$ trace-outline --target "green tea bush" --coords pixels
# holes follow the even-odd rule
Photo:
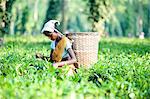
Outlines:
[[[73,76],[66,76],[65,72],[64,72],[67,67],[61,69],[57,69],[52,67],[51,63],[43,60],[39,60],[35,58],[35,53],[38,52],[42,53],[48,56],[50,51],[50,41],[46,37],[36,36],[23,36],[19,37],[5,37],[5,44],[0,47],[0,99],[11,98],[33,98],[37,99],[46,98],[82,98],[80,99],[87,98],[133,98],[131,99],[140,98],[150,98],[150,39],[141,40],[137,39],[121,38],[112,38],[102,39],[99,44],[98,62],[93,65],[92,68],[88,69],[81,68],[77,70],[79,72]]]

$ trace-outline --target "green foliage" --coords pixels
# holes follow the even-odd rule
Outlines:
[[[88,18],[91,22],[92,26],[92,30],[95,31],[102,30],[103,28],[101,27],[105,27],[105,29],[104,33],[106,32],[111,36],[128,36],[129,34],[133,36],[137,36],[142,32],[146,33],[145,34],[145,36],[149,36],[150,31],[149,27],[150,21],[149,15],[150,3],[148,0],[142,0],[144,1],[138,0],[120,0],[122,1],[114,0],[89,0],[85,3],[87,3],[87,7],[84,9],[86,9],[88,13],[87,14]],[[103,31],[101,31],[99,32],[103,32]],[[96,26],[97,25],[99,26]]]
[[[9,34],[18,34],[16,35],[23,33],[21,34],[27,33],[25,34],[30,34],[34,31],[36,31],[36,34],[39,33],[40,30],[42,25],[43,25],[43,19],[44,21],[47,5],[47,0],[34,0],[36,1],[25,0],[27,1],[23,0],[24,1],[16,0],[12,0],[14,1],[11,9],[11,13],[8,15],[11,15],[10,20],[9,18],[10,23],[9,30]],[[8,21],[8,19],[4,20],[7,21]]]
[[[2,8],[1,6],[0,8],[0,24],[1,22],[0,27],[0,38],[3,34],[3,31],[5,34],[4,23],[3,21],[6,20],[8,20],[7,17],[8,19],[7,14]]]
[[[90,20],[92,24],[92,31],[96,31],[97,30],[95,24],[99,22],[100,20],[105,19],[106,21],[106,17],[107,19],[109,14],[107,13],[110,13],[111,8],[111,4],[112,4],[110,0],[88,0],[87,5],[88,10],[87,10],[89,22]]]
[[[150,7],[149,5],[150,3],[148,0],[142,0],[144,1],[138,0],[124,0],[120,1],[116,0],[112,0],[115,2],[112,2],[114,9],[115,7],[115,12],[113,16],[112,16],[108,22],[109,26],[105,28],[110,28],[108,29],[110,33],[111,36],[116,36],[114,35],[119,36],[117,35],[122,36],[128,36],[129,34],[133,36],[137,36],[143,31],[145,34],[145,36],[148,36],[150,32],[149,31],[149,25],[147,24],[150,24],[149,21],[150,19],[148,18],[149,16],[149,10],[148,10]]]
[[[29,14],[29,10],[28,6],[25,6],[25,8],[23,10],[21,22],[22,24],[21,30],[23,31],[20,31],[24,34],[26,31],[26,23],[28,22],[29,16],[28,18]]]
[[[81,68],[77,70],[79,72],[75,76],[67,77],[64,71],[68,68],[58,69],[52,67],[51,63],[41,60],[35,59],[35,52],[43,53],[48,56],[50,51],[49,48],[50,42],[46,37],[42,36],[23,36],[19,37],[5,37],[5,43],[0,49],[0,98],[61,98],[150,98],[150,66],[149,68],[150,60],[150,40],[148,39],[143,40],[135,39],[122,38],[120,39],[116,38],[102,39],[99,44],[98,62],[90,69],[85,69]]]
[[[60,3],[61,5],[61,1],[59,0],[49,0],[47,11],[45,21],[46,22],[50,20],[55,19],[57,18],[59,13],[60,13],[61,7]]]
[[[0,3],[0,36],[4,35],[5,34],[9,34],[10,27],[11,15],[11,10],[13,5],[15,1],[16,0],[1,0]]]
[[[67,31],[74,32],[80,32],[95,31],[108,34],[110,36],[126,36],[131,35],[134,37],[139,35],[142,31],[144,32],[146,37],[150,37],[150,1],[148,0],[24,0],[1,0],[0,3],[1,3],[0,11],[0,28],[1,34],[25,34],[23,33],[30,34],[38,34],[43,26],[44,23],[51,19],[56,19],[60,21],[61,23],[59,30],[62,30],[67,29]],[[5,1],[6,4],[3,4],[2,5],[2,1]],[[6,5],[7,6],[3,8],[4,5]],[[63,5],[63,1],[65,1],[64,3]],[[63,12],[63,8],[65,9]]]
[[[88,22],[86,13],[85,13],[84,9],[86,8],[86,4],[85,1],[77,0],[68,0],[67,3],[66,18],[67,16],[67,30],[71,32],[86,32],[90,30],[90,28],[89,28],[91,23],[89,22]]]

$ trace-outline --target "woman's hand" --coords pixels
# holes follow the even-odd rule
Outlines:
[[[35,57],[36,55],[36,58],[41,58],[42,60],[43,56],[41,53],[36,53]]]
[[[57,67],[58,66],[57,63],[53,63],[52,66]]]
[[[65,64],[62,62],[56,62],[58,63],[54,63],[51,65],[57,68],[57,67],[61,67]]]

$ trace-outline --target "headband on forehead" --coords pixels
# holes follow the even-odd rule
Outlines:
[[[60,25],[60,22],[56,20],[50,20],[46,23],[45,24],[41,32],[43,33],[45,31],[54,32],[55,31],[62,35],[62,33],[58,31],[55,27],[57,26],[55,25]]]

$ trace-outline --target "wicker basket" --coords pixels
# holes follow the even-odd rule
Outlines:
[[[86,67],[87,68],[91,67],[91,64],[95,63],[96,61],[97,63],[98,55],[97,57],[98,53],[98,44],[99,38],[98,33],[94,32],[79,32],[77,33],[71,33],[69,34],[69,38],[73,40],[73,49],[76,55],[77,60],[79,64]]]

